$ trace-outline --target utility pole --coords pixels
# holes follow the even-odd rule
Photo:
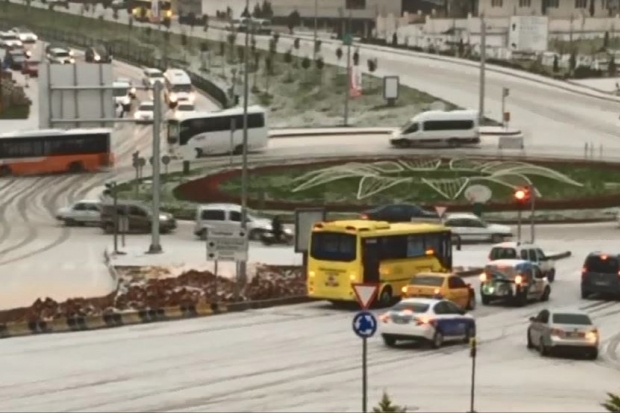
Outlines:
[[[479,123],[481,126],[485,118],[484,114],[485,94],[485,80],[486,58],[486,24],[484,14],[481,14],[480,18],[481,22],[481,30],[480,53],[480,73],[479,96]]]
[[[352,74],[351,71],[351,47],[353,39],[351,32],[351,13],[350,11],[346,26],[347,28],[343,37],[347,46],[347,54],[346,77],[347,75],[345,93],[344,116],[344,126],[348,126],[349,106],[350,95],[351,79]]]
[[[152,206],[151,229],[152,242],[147,253],[154,254],[162,253],[162,248],[160,242],[160,180],[161,176],[160,171],[160,149],[161,141],[160,132],[162,113],[162,104],[161,99],[163,84],[157,80],[153,86],[154,104],[153,129],[152,168],[153,172],[152,181]]]
[[[248,167],[247,162],[248,152],[248,121],[249,79],[248,62],[250,31],[254,31],[254,23],[252,19],[248,19],[249,25],[245,33],[244,60],[244,70],[243,113],[243,133],[242,156],[242,186],[241,190],[242,216],[241,228],[245,231],[247,228],[247,209],[248,187]],[[245,283],[246,277],[246,262],[244,261],[238,263],[238,277],[235,290],[235,299],[238,298],[240,290],[240,283]],[[246,0],[246,7],[249,11],[250,4],[249,0]]]
[[[316,60],[317,51],[318,33],[318,0],[314,0],[314,35],[313,56],[313,60]]]

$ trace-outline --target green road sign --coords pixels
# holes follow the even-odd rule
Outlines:
[[[348,46],[352,45],[353,41],[353,38],[351,34],[347,33],[348,34],[344,34],[343,39],[343,41],[344,45]]]

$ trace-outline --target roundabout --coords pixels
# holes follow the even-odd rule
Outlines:
[[[445,205],[456,211],[470,208],[473,193],[484,192],[488,211],[513,210],[512,193],[520,186],[533,185],[536,191],[538,207],[546,209],[597,208],[615,207],[620,201],[620,166],[596,161],[520,160],[491,160],[468,156],[442,157],[420,156],[391,156],[365,159],[346,157],[337,160],[264,165],[253,168],[249,182],[250,205],[273,210],[286,210],[298,207],[326,206],[335,211],[351,211],[387,203],[411,202],[426,206]],[[238,195],[241,191],[241,169],[231,169],[218,172],[180,184],[174,191],[177,199],[195,202],[238,202]]]

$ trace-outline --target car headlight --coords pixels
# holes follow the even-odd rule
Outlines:
[[[95,55],[94,58],[94,60],[98,62],[99,60],[100,62],[101,58],[99,55]]]
[[[130,90],[130,94],[135,95],[137,93],[137,89],[134,87],[133,86]]]
[[[69,56],[73,57],[74,55],[74,51],[73,50],[69,50]]]
[[[176,102],[177,100],[177,99],[176,95],[170,95],[169,98],[170,102]]]
[[[160,220],[166,221],[169,220],[169,217],[166,215],[161,214],[160,216]]]
[[[134,119],[140,119],[141,115],[139,112],[136,112],[134,115]]]
[[[69,63],[73,64],[74,62],[75,64],[75,59],[74,58],[70,58],[69,61]]]

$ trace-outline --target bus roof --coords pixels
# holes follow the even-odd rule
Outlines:
[[[188,74],[184,70],[180,69],[169,69],[163,74],[170,84],[179,84],[177,85],[186,84],[191,84],[191,80]]]
[[[219,117],[230,116],[235,116],[243,114],[243,108],[237,107],[221,110],[217,111],[205,111],[195,112],[179,115],[178,120],[186,120],[199,119]],[[257,104],[252,106],[248,107],[248,114],[265,114],[265,109]],[[242,129],[243,125],[236,125],[238,129]]]
[[[17,131],[0,134],[0,139],[11,138],[45,137],[64,136],[70,136],[88,134],[97,134],[112,133],[112,130],[108,128],[83,128],[81,129],[71,129],[67,130],[61,129],[38,129]]]
[[[449,228],[439,224],[408,222],[402,223],[390,223],[383,221],[357,220],[337,220],[317,223],[312,230],[342,232],[351,231],[360,232],[361,236],[365,237],[381,235],[393,235],[415,233],[442,232],[448,231]]]

